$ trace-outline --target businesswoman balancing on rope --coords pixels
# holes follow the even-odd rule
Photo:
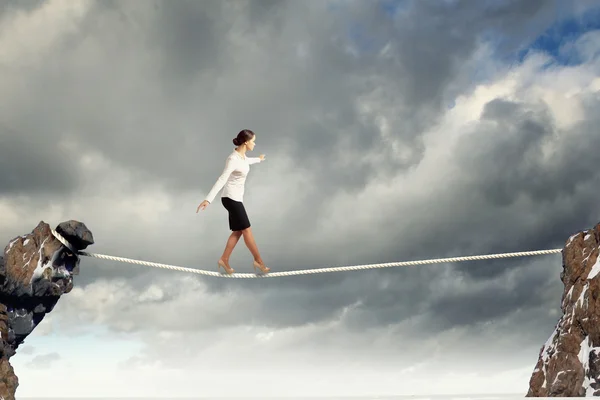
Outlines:
[[[267,273],[271,270],[265,266],[260,255],[251,230],[251,226],[243,202],[243,197],[246,178],[252,164],[258,163],[264,160],[265,156],[253,157],[247,157],[245,152],[254,150],[256,135],[250,130],[241,130],[233,142],[237,146],[227,158],[224,170],[204,200],[198,207],[197,213],[200,209],[204,210],[214,199],[217,193],[223,188],[221,202],[229,214],[229,226],[232,231],[222,255],[218,262],[218,268],[222,267],[226,273],[231,274],[236,271],[229,264],[229,257],[242,235],[246,244],[254,258],[253,269],[259,268],[263,273]]]

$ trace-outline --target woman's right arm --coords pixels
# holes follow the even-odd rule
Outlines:
[[[224,170],[217,180],[211,190],[206,197],[205,200],[211,204],[218,192],[222,189],[230,175],[235,169],[236,165],[235,160],[231,158],[227,158]]]

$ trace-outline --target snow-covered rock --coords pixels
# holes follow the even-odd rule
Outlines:
[[[600,396],[600,274],[600,260],[599,256],[600,236],[600,223],[592,229],[580,232],[570,237],[562,251],[563,259],[563,270],[560,276],[564,286],[561,304],[562,315],[558,321],[553,332],[541,349],[538,361],[530,379],[528,397],[569,397]]]
[[[79,273],[79,257],[66,248],[52,233],[49,225],[42,221],[31,233],[13,238],[5,248],[3,257],[0,257],[0,398],[14,400],[18,381],[9,360],[16,352],[18,347],[33,330],[54,307],[61,295],[70,292],[73,286],[73,276]],[[68,221],[58,225],[56,231],[69,241],[75,250],[81,250],[94,243],[92,234],[82,222]]]

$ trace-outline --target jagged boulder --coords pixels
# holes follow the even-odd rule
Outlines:
[[[70,292],[73,287],[73,275],[78,275],[80,258],[61,243],[52,233],[49,225],[41,221],[31,233],[16,237],[8,243],[0,260],[0,399],[14,400],[18,381],[9,360],[16,352],[18,347],[42,320],[47,313],[51,312],[61,295]],[[83,223],[76,221],[68,221],[59,224],[55,230],[69,241],[75,250],[81,250],[94,243],[92,234]]]
[[[563,250],[563,270],[560,277],[564,285],[561,305],[562,315],[555,327],[554,331],[541,349],[537,363],[531,377],[527,397],[569,397],[600,396],[600,261],[599,257],[600,223],[592,229],[580,232],[570,237]]]

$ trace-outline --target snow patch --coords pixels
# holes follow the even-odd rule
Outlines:
[[[589,336],[586,336],[580,344],[580,350],[578,354],[579,361],[580,361],[584,369],[584,381],[581,386],[586,390],[586,396],[593,396],[595,389],[589,385],[593,382],[589,377],[589,355],[593,350],[596,354],[600,354],[600,347],[590,347],[590,341]]]
[[[584,302],[584,296],[586,293],[588,288],[588,284],[586,284],[583,288],[581,293],[576,303],[575,302],[575,307],[579,306],[583,308]]]
[[[554,380],[553,385],[556,383],[560,376],[560,375],[565,373],[565,371],[559,371],[556,376]]]
[[[42,263],[42,250],[45,243],[47,239],[45,239],[38,251],[39,255],[38,260],[36,267],[33,272],[29,284],[31,285],[33,281],[41,278],[45,269],[47,268],[54,269],[53,266],[60,252],[59,250],[55,251],[51,259],[46,262],[47,263]],[[65,269],[65,271],[68,276],[68,272]],[[63,273],[59,270],[59,274]],[[52,275],[57,275],[54,270],[55,273]]]
[[[569,237],[567,242],[566,246],[569,246],[572,242],[574,239],[578,234],[573,234],[573,235]]]
[[[593,266],[589,273],[587,278],[588,280],[594,278],[600,271],[600,257],[598,257],[595,264]]]
[[[542,366],[544,378],[544,382],[543,383],[542,388],[546,388],[547,380],[547,366],[550,355],[549,353],[552,352],[554,354],[556,347],[554,340],[557,335],[560,323],[561,322],[557,323],[553,332],[547,340],[543,347],[542,354]]]
[[[42,264],[41,259],[39,260],[35,270],[33,272],[31,279],[30,284],[35,280],[36,280],[40,279],[43,274],[43,273],[47,266],[47,262],[46,264]]]
[[[570,289],[565,297],[565,301],[570,301],[572,297],[574,285],[573,287],[572,285]]]
[[[8,250],[6,251],[10,251],[11,250],[13,246],[19,238],[17,238],[13,239],[10,243],[9,241]]]
[[[584,240],[585,241],[589,239],[589,237],[590,239],[592,235],[588,233],[588,234],[585,235]]]
[[[30,240],[29,238],[27,239],[23,242],[23,245],[27,245]]]

